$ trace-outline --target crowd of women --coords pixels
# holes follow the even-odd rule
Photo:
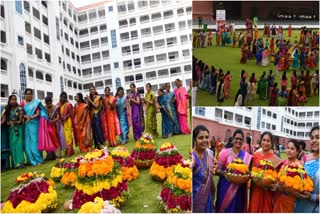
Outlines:
[[[275,80],[277,73],[275,75],[271,69],[268,75],[264,70],[260,77],[256,77],[255,72],[250,75],[243,69],[240,74],[240,78],[239,87],[235,96],[234,105],[237,106],[245,106],[252,105],[252,104],[257,94],[260,100],[268,100],[268,104],[271,106],[293,106],[304,105],[308,102],[308,97],[314,96],[318,96],[319,92],[319,70],[316,70],[312,73],[308,70],[293,71],[290,78],[290,86],[289,83],[289,78],[286,71],[282,72],[279,83]],[[193,76],[194,84],[197,85],[199,89],[206,90],[210,94],[216,95],[217,103],[220,106],[224,101],[224,100],[229,98],[231,94],[232,75],[229,69],[225,74],[222,68],[218,70],[213,66],[209,67],[208,65],[194,57],[193,58]]]
[[[231,147],[222,149],[217,159],[217,169],[213,170],[215,159],[212,150],[208,149],[209,141],[209,130],[204,125],[199,125],[193,129],[193,149],[192,153],[193,181],[193,212],[231,212],[235,213],[239,212],[268,213],[287,213],[294,212],[319,213],[319,184],[320,180],[319,159],[319,126],[313,127],[310,132],[310,137],[311,153],[305,154],[301,145],[297,140],[289,139],[286,150],[287,157],[284,161],[276,155],[273,149],[273,135],[269,132],[265,132],[261,134],[260,144],[261,148],[257,150],[249,149],[244,149],[244,136],[243,131],[239,129],[233,132]],[[257,165],[260,160],[271,160],[277,171],[291,163],[301,163],[313,181],[314,189],[313,193],[307,192],[293,193],[289,194],[283,190],[280,184],[274,184],[271,189],[266,189],[249,182],[240,185],[232,183],[224,177],[223,173],[227,165],[232,162],[235,158],[239,158],[250,168]],[[212,176],[214,175],[219,176],[216,190]],[[216,170],[216,174],[212,173]]]
[[[33,99],[33,90],[29,88],[25,90],[25,99],[19,104],[15,94],[9,96],[8,100],[8,104],[1,112],[1,139],[2,165],[6,169],[10,167],[10,154],[13,168],[21,168],[25,167],[25,154],[29,165],[38,165],[43,163],[42,151],[46,151],[47,155],[46,159],[52,159],[61,158],[63,150],[66,156],[70,156],[74,154],[74,145],[77,145],[82,153],[90,151],[93,145],[97,148],[100,148],[107,144],[112,147],[117,145],[117,136],[119,136],[120,144],[126,144],[129,140],[129,128],[132,126],[134,140],[138,140],[142,135],[143,131],[151,134],[155,137],[158,137],[157,120],[157,112],[161,111],[162,123],[161,129],[163,138],[167,138],[172,135],[185,134],[191,134],[188,124],[188,100],[191,97],[186,88],[181,85],[181,81],[178,79],[175,81],[176,87],[173,92],[170,89],[170,83],[166,84],[165,89],[159,88],[157,97],[151,89],[151,84],[146,84],[146,93],[143,98],[137,91],[135,84],[130,85],[130,94],[125,96],[123,87],[118,88],[115,96],[111,95],[110,87],[105,87],[104,96],[99,96],[94,86],[90,86],[90,94],[85,97],[80,93],[75,96],[76,104],[73,106],[67,99],[67,93],[63,91],[60,95],[60,100],[55,106],[52,102],[52,97],[45,97],[45,107],[39,99]]]

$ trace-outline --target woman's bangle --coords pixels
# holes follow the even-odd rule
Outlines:
[[[317,201],[317,194],[315,193],[314,192],[311,196],[311,200],[315,202]]]

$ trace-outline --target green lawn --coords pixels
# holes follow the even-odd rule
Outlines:
[[[274,73],[275,69],[274,64],[269,61],[268,67],[263,67],[260,65],[256,65],[256,59],[247,60],[247,64],[240,64],[241,51],[238,47],[234,48],[230,45],[226,47],[216,46],[215,41],[215,35],[213,41],[214,42],[213,47],[199,48],[193,50],[193,55],[200,60],[209,65],[209,67],[213,66],[217,69],[222,68],[225,74],[229,69],[232,73],[231,94],[230,98],[226,99],[225,100],[222,105],[229,106],[234,106],[234,102],[235,96],[237,92],[240,87],[240,74],[242,69],[245,69],[248,75],[248,80],[253,72],[254,72],[258,81],[264,70],[268,75],[271,68]],[[210,95],[208,91],[200,90],[198,88],[197,95],[196,106],[212,106],[217,105],[216,96],[214,95]],[[319,103],[319,97],[312,96],[308,98],[308,102],[304,105],[311,106],[317,106]],[[268,100],[259,100],[257,95],[254,100],[252,105],[257,106],[268,106]],[[294,42],[294,40],[299,41],[299,31],[295,30],[292,34],[291,41]],[[290,80],[293,70],[291,66],[288,72],[287,70],[288,86],[289,88],[291,84]],[[275,78],[278,83],[278,88],[280,88],[280,78],[283,72],[278,72],[281,74]],[[284,38],[287,39],[287,30],[284,30]],[[262,36],[263,33],[261,29],[259,32],[259,36]],[[301,71],[297,71],[297,75],[299,75]],[[313,73],[314,69],[311,69],[311,73]],[[264,42],[266,37],[263,37]]]
[[[159,207],[159,204],[157,198],[161,190],[161,183],[152,179],[149,175],[149,170],[139,170],[139,178],[133,181],[128,183],[129,189],[131,196],[121,209],[122,212],[131,213],[138,213],[145,212],[149,213],[154,212],[158,213],[163,212]],[[44,172],[46,176],[50,176],[50,172],[56,161],[46,161],[45,164],[38,166],[29,166],[24,169],[14,169],[1,173],[1,202],[5,201],[7,198],[10,190],[13,186],[16,177],[23,173],[31,171],[39,171]],[[191,135],[179,135],[164,139],[160,138],[154,139],[158,147],[163,143],[168,141],[174,143],[185,159],[189,158],[189,154],[191,146]],[[71,199],[74,189],[65,189],[61,183],[56,183],[56,190],[58,194],[58,206],[55,212],[61,213],[65,212],[63,209],[64,200]],[[126,146],[131,153],[135,143],[132,136],[132,130],[130,130],[130,141]],[[160,114],[157,115],[158,121],[158,131],[161,136],[161,119]],[[79,155],[79,150],[77,146],[76,151],[76,155],[65,159],[69,160]]]

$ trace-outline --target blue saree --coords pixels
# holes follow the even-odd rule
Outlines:
[[[173,134],[176,134],[177,135],[181,133],[180,127],[177,116],[176,107],[175,103],[173,102],[175,94],[171,91],[170,90],[168,94],[167,92],[164,94],[167,100],[168,105],[169,103],[171,113],[174,121]]]
[[[168,138],[171,134],[172,136],[174,124],[174,120],[172,116],[170,111],[170,107],[168,103],[165,95],[160,95],[162,96],[158,96],[157,100],[159,104],[161,107],[160,111],[162,116],[162,138]]]
[[[41,103],[40,100],[36,99],[28,103],[25,103],[23,108],[24,108],[25,115],[29,116],[33,116],[35,113],[38,107],[40,108],[40,116],[36,118],[25,123],[25,131],[24,136],[25,136],[24,140],[25,144],[25,152],[27,156],[28,162],[28,163],[32,165],[36,165],[42,163],[43,161],[42,155],[38,148],[39,125],[39,123],[40,117],[44,117],[48,120],[48,117],[45,109]]]
[[[192,152],[193,157],[195,160],[195,165],[193,169],[192,185],[193,209],[192,209],[194,213],[212,213],[214,210],[213,202],[214,204],[214,186],[213,182],[212,173],[214,158],[213,153],[210,149],[206,149],[201,161],[196,154],[197,153]]]
[[[319,165],[319,161],[320,159],[319,158],[314,160],[309,160],[305,163],[304,167],[306,171],[306,173],[310,176],[313,181],[314,185],[314,192],[313,190],[312,194],[319,194],[319,180],[320,174]],[[316,202],[310,200],[306,200],[297,198],[296,201],[294,213],[319,213],[319,203],[318,201]]]
[[[122,98],[117,97],[117,104],[116,109],[120,124],[121,131],[120,138],[120,142],[121,144],[126,143],[128,143],[129,138],[128,137],[129,132],[129,128],[126,111],[126,98],[125,96],[121,97]]]

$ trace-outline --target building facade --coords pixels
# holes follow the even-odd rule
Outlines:
[[[264,107],[236,107],[238,108],[230,107],[214,107],[210,108],[206,107],[193,107],[193,127],[200,124],[206,125],[209,129],[211,133],[210,134],[219,137],[223,140],[228,138],[233,131],[238,128],[243,129],[245,134],[250,134],[255,140],[259,140],[261,132],[270,131],[274,136],[274,143],[282,144],[285,148],[289,139],[295,139],[304,140],[307,144],[307,149],[309,149],[309,141],[310,137],[309,133],[312,127],[319,125],[319,108],[315,107],[284,107],[280,108]]]
[[[120,85],[128,92],[131,83],[135,83],[139,92],[143,94],[146,83],[152,83],[152,90],[156,90],[169,82],[173,88],[176,77],[182,80],[184,86],[188,86],[191,79],[191,42],[192,38],[191,31],[192,24],[191,1],[155,0],[137,0],[115,1],[106,0],[82,7],[75,8],[70,1],[1,1],[1,105],[6,104],[8,95],[14,91],[21,95],[20,99],[24,99],[23,94],[26,87],[34,89],[35,98],[43,100],[45,96],[50,95],[57,101],[61,91],[66,91],[72,103],[77,92],[88,94],[90,85],[95,86],[99,94],[103,94],[104,88],[108,86],[114,94]]]

